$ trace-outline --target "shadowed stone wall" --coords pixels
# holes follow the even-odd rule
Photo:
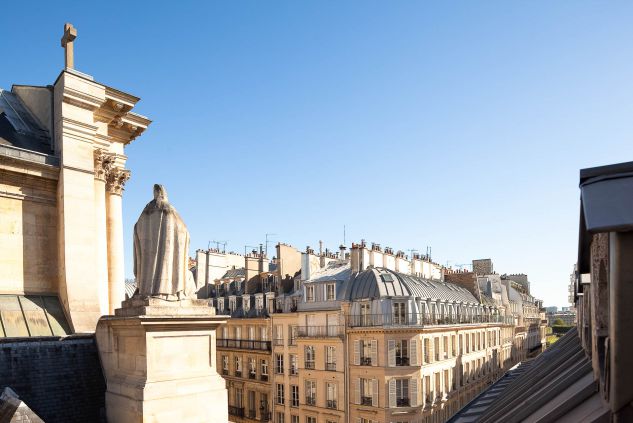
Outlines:
[[[105,422],[104,402],[105,398],[105,385],[94,337],[90,335],[61,338],[28,338],[0,339],[0,392],[7,386],[14,390],[23,402],[47,423],[66,422]]]

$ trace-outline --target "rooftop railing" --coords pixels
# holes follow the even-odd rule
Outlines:
[[[230,348],[250,350],[271,351],[271,342],[269,341],[250,340],[234,339],[217,339],[216,346],[219,348]]]
[[[348,316],[349,324],[350,327],[366,327],[389,326],[435,326],[465,324],[497,323],[506,324],[512,324],[513,320],[511,316],[489,315],[455,316],[451,315],[441,317],[430,314],[420,313],[409,313],[404,315],[384,314],[356,314]]]
[[[329,326],[301,326],[297,327],[297,336],[300,337],[324,338],[331,337],[343,337],[344,333],[344,326],[340,325],[331,325]]]

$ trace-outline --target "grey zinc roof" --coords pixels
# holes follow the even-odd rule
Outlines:
[[[324,268],[319,270],[315,272],[307,282],[314,282],[337,281],[346,281],[350,279],[351,273],[351,268],[349,262],[340,262],[334,261],[327,264]]]
[[[466,289],[454,284],[434,281],[400,273],[383,268],[370,268],[353,276],[350,282],[347,298],[351,300],[358,299],[397,296],[406,296],[453,301],[468,303],[478,303],[477,299]]]
[[[230,269],[223,275],[221,279],[230,278],[246,277],[245,276],[245,270],[244,268],[240,268],[238,269]]]

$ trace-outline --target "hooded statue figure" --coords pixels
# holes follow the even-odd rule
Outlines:
[[[186,226],[174,207],[169,204],[165,188],[161,185],[154,184],[154,199],[146,205],[134,228],[134,272],[138,289],[138,294],[142,297],[155,297],[167,300],[180,300],[192,295],[195,288],[195,283],[191,272],[188,268],[188,252],[190,236]]]

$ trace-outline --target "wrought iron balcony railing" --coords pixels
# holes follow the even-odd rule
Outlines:
[[[306,361],[305,364],[305,369],[315,369],[315,365],[314,361]]]
[[[361,405],[371,406],[372,404],[372,397],[361,396]]]
[[[396,357],[396,366],[409,366],[409,357]]]
[[[326,403],[326,407],[332,409],[337,409],[337,401],[335,400],[327,400]]]
[[[330,371],[336,371],[336,363],[325,363],[325,370]]]
[[[360,365],[363,366],[370,366],[372,365],[372,361],[371,357],[361,357],[360,360]]]
[[[384,314],[354,314],[348,316],[349,326],[354,327],[394,326],[433,326],[463,324],[494,323],[512,324],[514,319],[510,316],[490,315],[469,315],[471,316],[456,315],[438,316],[425,313],[408,313],[404,315]]]
[[[250,340],[232,339],[217,339],[216,344],[217,348],[239,349],[252,350],[267,351],[271,351],[271,342],[269,341]]]
[[[244,417],[244,408],[242,407],[233,406],[229,405],[228,408],[229,414],[235,416],[240,417]]]
[[[340,325],[331,325],[329,326],[301,326],[297,327],[297,336],[301,338],[309,337],[312,338],[318,338],[337,337],[342,338],[344,334],[344,326]]]
[[[306,405],[310,405],[315,406],[316,404],[316,397],[312,396],[306,396]]]
[[[408,398],[397,398],[397,406],[400,407],[406,407],[410,406],[410,399]]]

